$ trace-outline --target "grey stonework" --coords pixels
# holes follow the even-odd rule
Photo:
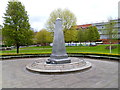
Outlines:
[[[55,24],[54,37],[53,44],[52,53],[49,59],[48,59],[47,63],[54,64],[58,64],[69,63],[72,61],[68,58],[68,54],[67,56],[65,45],[64,36],[62,29],[63,31],[62,26],[62,20],[59,18],[57,18]]]
[[[2,88],[118,88],[118,64],[119,62],[113,60],[105,59],[100,60],[102,59],[97,59],[83,58],[87,61],[88,61],[92,63],[92,68],[86,69],[88,70],[74,72],[70,73],[58,73],[54,74],[46,73],[45,74],[37,72],[31,72],[25,69],[26,64],[30,63],[41,60],[42,62],[43,58],[18,58],[20,59],[5,60],[1,61],[2,68],[2,72],[0,71],[1,75],[2,73],[2,78],[0,81],[2,81],[2,83],[0,83],[0,86],[2,86]]]

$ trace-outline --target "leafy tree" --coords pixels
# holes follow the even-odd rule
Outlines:
[[[55,22],[57,18],[61,18],[63,23],[62,28],[63,26],[63,30],[67,30],[71,28],[71,26],[77,25],[76,24],[76,17],[75,16],[70,10],[66,9],[63,10],[59,8],[60,9],[57,9],[52,12],[51,13],[49,18],[46,24],[46,26],[47,30],[51,31],[55,30],[54,29]]]
[[[100,38],[100,36],[96,27],[92,26],[91,26],[89,27],[88,28],[88,33],[87,38],[88,36],[88,41],[93,42],[91,41],[95,41]]]
[[[35,37],[36,38],[36,42],[39,44],[44,44],[52,42],[52,38],[51,33],[46,30],[47,29],[43,29],[38,32],[37,33]]]
[[[7,45],[15,45],[17,48],[17,53],[19,53],[19,46],[23,45],[27,45],[32,43],[33,35],[33,31],[31,30],[30,29],[29,19],[27,13],[27,11],[25,11],[25,7],[23,6],[21,2],[13,0],[14,1],[9,1],[8,4],[6,11],[7,12],[3,14],[6,15],[2,18],[4,18],[4,23],[3,23],[4,25],[2,30],[4,43]]]
[[[3,28],[1,24],[0,26],[0,36],[2,36],[2,28]]]
[[[95,41],[100,38],[99,32],[98,31],[96,27],[92,26],[89,27],[84,29],[80,28],[78,31],[77,38],[79,42],[84,42],[89,41],[90,42]]]
[[[77,32],[79,31],[75,30],[65,30],[64,33],[64,37],[66,42],[76,42],[77,40]]]
[[[93,29],[95,33],[95,41],[99,39],[100,39],[100,35],[97,28],[94,26]]]
[[[103,34],[107,35],[108,40],[109,38],[110,48],[110,54],[111,52],[112,42],[116,39],[118,39],[118,28],[115,28],[115,25],[117,25],[117,23],[114,19],[113,21],[112,18],[109,18],[107,24],[105,24],[105,27],[102,31]]]
[[[77,38],[78,36],[78,41],[81,42],[86,42],[87,40],[87,30],[86,29],[82,30],[84,29],[79,29],[78,31]]]

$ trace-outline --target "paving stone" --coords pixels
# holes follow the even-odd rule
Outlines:
[[[22,59],[18,59],[6,60],[2,61],[2,78],[3,78],[2,82],[3,88],[118,88],[118,62],[116,61],[111,61],[107,59],[101,60],[85,58],[85,60],[91,62],[92,64],[92,68],[82,71],[73,72],[69,73],[40,73],[28,71],[25,66],[29,63],[30,63],[40,60],[44,60],[41,58],[20,58]]]

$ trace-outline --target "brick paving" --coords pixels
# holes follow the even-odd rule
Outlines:
[[[73,72],[69,73],[41,73],[33,72],[26,70],[26,65],[35,61],[39,60],[41,58],[19,58],[21,59],[16,59],[6,60],[2,61],[2,80],[1,79],[2,83],[2,88],[118,88],[118,63],[117,61],[113,61],[106,59],[102,60],[98,59],[93,59],[85,58],[85,60],[91,62],[92,64],[92,68],[82,71]],[[0,65],[1,67],[1,63]],[[1,82],[0,83],[1,85]]]

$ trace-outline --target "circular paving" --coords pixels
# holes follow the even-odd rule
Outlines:
[[[34,72],[30,72],[27,70],[26,69],[26,65],[30,63],[32,63],[36,61],[41,61],[45,58],[48,58],[46,57],[38,57],[36,58],[23,58],[9,59],[0,61],[0,68],[2,65],[2,70],[0,70],[0,86],[2,86],[2,88],[118,88],[118,67],[119,61],[115,60],[104,59],[100,59],[86,58],[80,57],[81,60],[82,58],[86,61],[88,61],[92,63],[92,68],[82,71],[73,72],[69,73],[44,73]]]
[[[44,58],[41,60],[38,59],[38,60],[34,62],[27,65],[26,64],[26,68],[33,71],[42,72],[68,72],[81,70],[86,69],[91,67],[93,65],[91,63],[82,59],[73,57],[70,57],[71,61],[71,63],[61,64],[46,64],[46,62],[48,59],[49,58]]]

